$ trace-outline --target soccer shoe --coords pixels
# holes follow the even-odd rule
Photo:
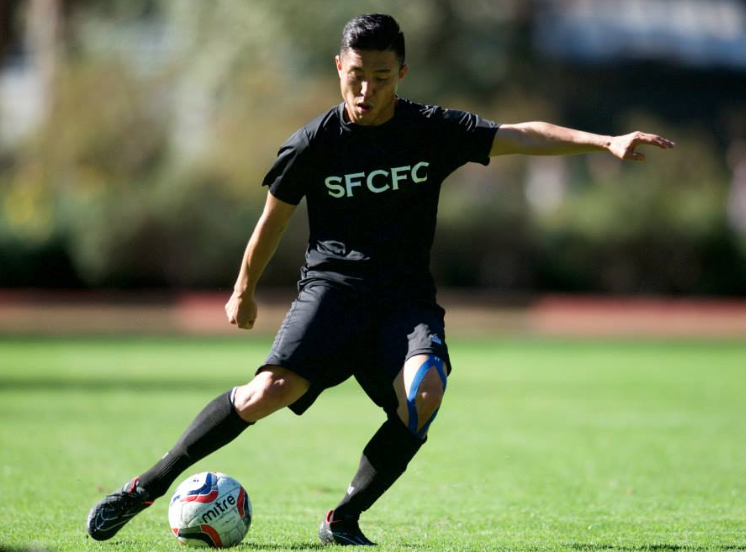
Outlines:
[[[319,538],[323,544],[351,545],[370,546],[375,546],[377,545],[365,537],[359,527],[357,519],[349,519],[333,520],[333,510],[330,510],[322,522],[319,531]]]
[[[139,486],[139,478],[134,478],[119,490],[107,496],[92,508],[89,513],[87,523],[87,531],[92,538],[99,541],[110,539],[132,518],[146,508],[153,504],[147,492]]]

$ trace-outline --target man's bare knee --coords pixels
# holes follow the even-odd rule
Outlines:
[[[419,419],[424,420],[429,419],[438,409],[441,406],[445,392],[443,386],[443,382],[435,369],[430,369],[419,385],[415,398],[415,403]]]
[[[255,422],[293,403],[305,393],[310,385],[307,380],[289,370],[275,366],[266,366],[248,384],[237,387],[234,397],[234,407],[241,418],[246,421]]]
[[[416,355],[408,360],[394,383],[399,399],[398,415],[412,433],[423,438],[442,403],[445,392],[447,367],[441,359],[434,355]]]

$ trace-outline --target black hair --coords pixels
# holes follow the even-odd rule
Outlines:
[[[402,66],[405,62],[405,45],[404,36],[396,20],[390,15],[374,13],[375,14],[365,14],[355,17],[346,24],[343,31],[341,45],[341,52],[347,49],[362,50],[378,50],[383,51],[390,50],[395,52]]]

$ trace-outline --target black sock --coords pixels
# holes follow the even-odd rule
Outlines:
[[[425,441],[412,434],[397,417],[390,417],[379,429],[366,446],[363,452],[358,469],[351,483],[347,494],[334,510],[334,519],[358,519],[360,514],[371,506],[399,477]]]
[[[140,476],[140,486],[149,493],[151,499],[155,499],[165,494],[175,479],[190,466],[233,440],[245,429],[252,424],[241,419],[233,406],[231,399],[232,390],[218,396],[201,411],[170,451],[150,469]]]

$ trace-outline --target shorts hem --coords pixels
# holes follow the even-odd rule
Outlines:
[[[307,391],[293,403],[286,407],[299,417],[312,405],[325,388],[318,385],[300,370],[283,361],[274,361],[270,357],[255,371],[255,376],[269,366],[276,366],[288,370],[301,377],[309,381],[310,385]]]
[[[405,363],[411,358],[418,355],[435,355],[441,357],[446,362],[447,368],[447,375],[450,375],[452,370],[452,365],[451,361],[450,356],[447,350],[443,351],[439,351],[431,347],[423,347],[415,349],[408,352],[405,358],[404,363]]]

